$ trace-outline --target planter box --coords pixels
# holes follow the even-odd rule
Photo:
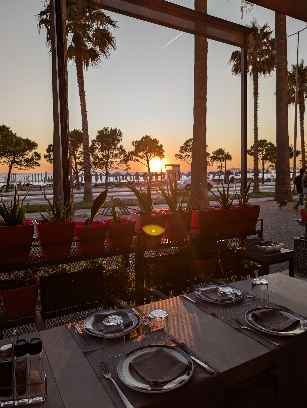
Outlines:
[[[256,225],[259,217],[260,211],[260,206],[258,205],[248,205],[241,207],[241,223],[239,226],[239,231],[253,231],[256,229]]]
[[[306,209],[301,209],[300,215],[301,213],[301,220],[303,221],[307,221],[307,214],[305,210]]]
[[[131,220],[135,221],[135,232],[140,233],[145,233],[149,235],[158,236],[163,234],[165,228],[165,224],[166,218],[165,214],[156,212],[152,212],[150,215],[146,215],[135,213],[131,213]]]
[[[241,207],[237,206],[234,206],[228,209],[220,209],[221,215],[221,223],[219,227],[219,232],[222,234],[229,234],[237,232],[241,221]]]
[[[74,222],[68,221],[69,222],[49,223],[45,224],[38,220],[37,223],[38,236],[42,246],[42,252],[44,258],[58,258],[65,257],[69,256],[74,235]]]
[[[0,264],[8,264],[20,262],[28,262],[29,256],[31,249],[34,230],[34,225],[32,221],[26,221],[25,225],[11,226],[0,226]]]
[[[109,248],[114,249],[121,249],[130,248],[132,244],[133,239],[135,230],[135,221],[123,221],[125,222],[118,223],[108,222],[107,225],[106,243]]]
[[[4,303],[6,317],[9,319],[16,319],[32,315],[36,309],[36,304],[38,292],[38,280],[34,275],[33,277],[35,284],[24,287],[15,288],[11,289],[1,290],[1,295],[3,299]]]
[[[191,211],[184,211],[180,212],[165,212],[166,217],[164,237],[169,240],[181,240],[186,239],[189,232],[192,214]]]
[[[221,221],[221,214],[218,208],[209,208],[204,211],[196,210],[192,210],[192,215],[190,229],[190,233],[198,235],[201,234],[216,234],[219,230],[219,225]]]
[[[107,223],[103,221],[94,221],[92,225],[86,225],[85,222],[76,222],[74,228],[76,243],[77,250],[82,254],[102,252],[105,249],[104,246],[107,229]]]

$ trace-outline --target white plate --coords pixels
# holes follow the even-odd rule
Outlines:
[[[271,329],[264,327],[255,321],[252,315],[253,312],[257,310],[258,311],[262,309],[265,310],[274,308],[255,308],[245,313],[245,320],[254,328],[265,333],[272,334],[278,336],[294,336],[302,334],[307,331],[307,322],[304,318],[297,314],[283,309],[277,309],[286,316],[293,317],[297,318],[300,322],[297,328],[283,331],[279,331]]]
[[[114,309],[115,310],[108,309],[110,310],[104,310],[96,313],[88,317],[84,322],[84,330],[89,334],[98,337],[103,337],[103,334],[99,331],[98,331],[93,328],[93,324],[95,316],[100,315],[106,315],[106,318],[111,312],[115,312],[118,310]],[[139,316],[134,314],[131,310],[123,310],[123,309],[120,311],[125,311],[129,316],[132,321],[132,324],[124,329],[124,334],[127,334],[136,329],[140,324],[140,318]],[[117,334],[108,334],[104,337],[109,338],[115,338],[119,335]]]
[[[198,288],[195,292],[196,296],[201,300],[213,303],[218,303],[218,299],[215,300],[210,298],[205,295],[206,290],[216,289],[220,286],[218,285],[209,285],[207,286],[202,288]],[[230,286],[229,287],[234,290],[235,294],[236,294],[235,301],[236,302],[242,298],[242,292],[238,289],[234,287]],[[232,301],[230,298],[229,300],[225,300],[220,303],[231,303]],[[199,291],[202,290],[202,292]]]
[[[165,393],[179,388],[189,381],[193,373],[193,363],[189,355],[180,349],[179,348],[161,345],[150,345],[134,349],[121,358],[117,368],[117,372],[120,379],[126,386],[137,391],[148,393]],[[188,365],[187,369],[177,378],[167,383],[151,385],[147,382],[130,366],[130,362],[150,355],[160,347],[163,347],[173,354],[177,359],[187,363]]]

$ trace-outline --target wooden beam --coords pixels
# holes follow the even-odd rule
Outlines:
[[[249,0],[255,4],[286,15],[297,19],[302,21],[307,22],[307,5],[306,0]]]
[[[164,0],[95,0],[88,0],[88,3],[104,9],[153,23],[196,35],[203,36],[210,39],[241,47],[245,46],[246,43],[244,37],[251,32],[250,28],[215,17],[184,7],[174,4]]]

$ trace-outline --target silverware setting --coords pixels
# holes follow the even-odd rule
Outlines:
[[[280,345],[280,344],[274,341],[259,333],[259,332],[252,328],[247,326],[243,325],[237,317],[234,317],[233,319],[238,326],[242,329],[247,330],[249,330],[257,334],[257,335],[265,340],[270,343],[274,345],[279,347]]]
[[[211,315],[216,317],[217,315],[216,313],[211,311],[204,306],[201,305],[197,302],[191,298],[186,295],[182,295],[181,297],[186,300],[190,302],[202,310],[203,310],[209,314],[211,314]]]
[[[120,389],[117,384],[114,380],[111,375],[111,373],[106,362],[104,361],[103,360],[100,364],[100,367],[104,377],[107,379],[111,380],[114,385],[124,404],[127,408],[133,408],[132,404],[131,404],[127,398]]]
[[[214,375],[215,372],[209,366],[193,356],[193,355],[190,354],[188,346],[185,343],[181,342],[179,343],[178,341],[178,347],[180,348],[188,354],[193,361],[194,361],[206,370],[210,375]]]
[[[89,341],[88,340],[84,335],[83,337],[83,331],[81,329],[78,325],[79,324],[73,323],[72,324],[73,326],[78,333],[82,336],[83,340],[85,340],[88,345],[90,345]]]

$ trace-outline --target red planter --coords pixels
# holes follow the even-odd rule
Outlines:
[[[123,221],[125,222],[118,223],[108,222],[107,226],[106,243],[109,248],[114,249],[121,249],[130,248],[132,244],[133,239],[135,230],[135,221]]]
[[[164,237],[169,240],[181,240],[186,239],[190,229],[190,225],[191,221],[192,213],[191,211],[185,211],[179,212],[165,212],[166,217]]]
[[[221,224],[219,227],[219,232],[223,234],[228,234],[237,232],[241,221],[241,207],[237,206],[232,206],[231,208],[227,209],[220,209],[221,215]]]
[[[40,220],[37,221],[38,236],[42,246],[43,257],[48,258],[57,258],[69,256],[72,243],[74,235],[74,222],[69,221],[67,222],[49,223],[45,224]]]
[[[192,210],[192,215],[190,229],[190,233],[198,235],[199,234],[214,234],[219,231],[219,227],[221,215],[219,208],[208,208],[207,210],[203,211],[196,210]]]
[[[256,225],[259,217],[260,210],[260,206],[258,205],[248,205],[241,207],[241,223],[239,226],[239,231],[253,231],[256,229]]]
[[[192,277],[197,277],[202,275],[205,276],[209,277],[211,274],[217,267],[219,263],[219,256],[213,256],[215,257],[205,260],[191,260],[189,261],[190,273]]]
[[[165,228],[165,224],[166,216],[162,213],[154,212],[149,215],[145,215],[136,213],[131,213],[131,218],[135,223],[135,232],[140,233],[146,233],[149,235],[157,236],[163,234]]]
[[[90,225],[86,225],[85,222],[76,222],[74,229],[76,242],[76,246],[78,250],[81,254],[100,252],[104,250],[104,246],[107,228],[107,223],[103,221],[95,221]]]
[[[307,214],[305,210],[306,209],[301,209],[301,220],[303,221],[307,221]]]
[[[28,262],[29,256],[31,249],[34,230],[34,225],[32,221],[26,221],[24,225],[12,226],[0,226],[0,264],[7,264],[21,262]]]
[[[15,319],[32,315],[35,311],[38,292],[38,279],[34,276],[35,284],[24,287],[17,288],[4,290],[1,291],[1,295],[3,299],[4,303],[6,317],[9,319]]]

